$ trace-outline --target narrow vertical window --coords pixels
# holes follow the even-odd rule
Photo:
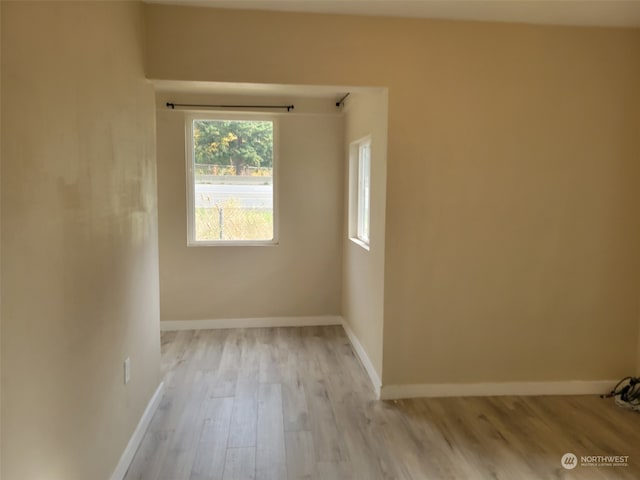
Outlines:
[[[370,221],[371,175],[371,141],[369,136],[351,144],[350,153],[350,180],[349,184],[350,188],[349,197],[349,237],[367,250],[370,242]]]
[[[357,234],[357,238],[363,242],[369,245],[370,233],[370,143],[364,143],[359,145],[358,152],[358,211]]]

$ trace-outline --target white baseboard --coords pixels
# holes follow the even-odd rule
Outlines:
[[[160,322],[161,331],[190,330],[220,329],[235,328],[284,327],[317,326],[338,325],[342,324],[342,316],[325,316],[278,317],[248,318],[222,319],[186,320],[169,320]]]
[[[542,382],[511,382],[424,384],[383,385],[381,380],[366,351],[349,325],[339,316],[306,316],[302,317],[275,317],[161,321],[161,331],[274,327],[290,327],[336,325],[342,325],[373,386],[377,399],[388,400],[425,397],[503,396],[570,395],[601,394],[609,392],[616,385],[616,380],[579,381],[574,380]],[[120,479],[114,475],[111,480]]]
[[[380,378],[364,348],[353,331],[348,324],[348,323],[343,320],[342,325],[355,351],[366,371],[372,384],[377,398],[380,398],[382,382]]]
[[[580,381],[569,380],[567,381],[533,382],[466,383],[454,384],[422,384],[388,385],[382,386],[380,398],[386,400],[426,397],[449,397],[454,396],[458,397],[471,396],[504,396],[508,395],[519,396],[566,395],[602,394],[609,392],[616,384],[618,380]]]
[[[119,461],[111,477],[111,480],[123,480],[138,448],[145,434],[153,416],[158,407],[164,392],[164,382],[161,382],[149,402],[124,451],[121,456]]]

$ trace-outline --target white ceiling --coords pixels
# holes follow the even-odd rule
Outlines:
[[[202,6],[222,8],[346,14],[427,18],[461,20],[510,22],[561,25],[635,27],[640,27],[640,0],[146,0],[150,3],[161,3]]]

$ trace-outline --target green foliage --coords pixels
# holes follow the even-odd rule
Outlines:
[[[235,167],[236,175],[242,174],[243,168],[248,166],[261,167],[272,167],[273,161],[273,123],[269,121],[220,120],[196,120],[193,125],[194,139],[195,164],[208,164],[231,165]]]

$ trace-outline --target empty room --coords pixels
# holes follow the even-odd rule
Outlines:
[[[640,0],[270,0],[44,1],[0,0],[0,479],[5,480],[239,480],[639,479],[640,469]]]

